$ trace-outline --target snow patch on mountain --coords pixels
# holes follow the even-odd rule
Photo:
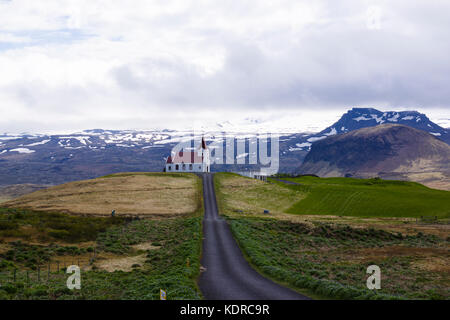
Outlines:
[[[312,137],[307,139],[307,141],[312,143],[313,142],[321,140],[327,138],[327,136],[320,136],[318,137]]]
[[[52,140],[48,139],[46,140],[45,140],[38,142],[26,145],[24,145],[30,147],[33,146],[42,145],[47,143],[51,141]]]
[[[366,118],[366,115],[361,115],[363,116],[360,116],[352,119],[354,120],[360,122],[358,121],[363,121],[372,120],[372,118]]]
[[[88,144],[86,143],[92,143],[88,140],[92,137],[88,136],[65,136],[61,137],[58,138],[62,139],[69,140],[73,139],[78,140],[81,144],[86,145]]]
[[[31,150],[27,148],[18,148],[9,150],[11,152],[17,152],[23,154],[28,154],[36,152],[33,150]]]
[[[399,117],[401,116],[397,113],[395,114],[391,117],[386,120],[392,122],[397,122]]]
[[[383,116],[378,116],[375,114],[371,114],[372,119],[373,119],[379,124],[381,124],[385,122],[383,119],[383,117],[386,117],[384,113]]]
[[[337,135],[335,134],[337,134],[337,130],[333,127],[334,128],[331,128],[330,132],[324,134],[327,136]]]
[[[295,145],[300,148],[302,148],[309,147],[313,144],[309,142],[305,142],[303,143],[299,143]]]

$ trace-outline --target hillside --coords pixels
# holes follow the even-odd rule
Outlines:
[[[302,191],[308,193],[304,199],[293,204],[287,211],[289,213],[307,215],[313,214],[318,215],[329,215],[363,217],[415,217],[428,216],[442,218],[450,218],[450,192],[446,191],[430,189],[420,184],[413,182],[376,179],[332,178],[301,177],[286,179],[296,184],[286,186],[293,190]]]
[[[2,187],[0,187],[0,203],[3,202],[31,193],[44,188],[49,187],[47,186],[38,185],[32,184],[19,184],[15,185],[8,186]]]
[[[368,127],[372,127],[383,124],[400,124],[427,132],[441,140],[449,144],[450,142],[450,131],[431,121],[425,114],[414,111],[389,111],[385,112],[372,108],[353,108],[346,113],[335,123],[318,134],[328,136],[330,132],[335,132],[336,134],[340,134]]]
[[[0,134],[0,186],[30,183],[34,184],[55,185],[73,181],[91,179],[104,175],[122,172],[162,171],[165,159],[176,144],[192,134],[192,132],[167,130],[111,130],[95,129],[69,134]],[[424,114],[414,111],[396,111],[384,112],[371,108],[353,108],[345,113],[337,122],[317,133],[304,132],[305,128],[298,128],[296,133],[277,131],[271,133],[280,134],[279,144],[280,150],[280,172],[293,173],[298,169],[314,142],[322,140],[328,137],[342,134],[366,127],[371,127],[386,123],[401,124],[428,132],[444,142],[450,143],[450,131],[433,122]],[[271,132],[271,127],[266,125],[251,128],[232,125],[221,126],[205,130],[205,136],[208,144],[224,145],[223,133],[240,137],[256,136],[259,132]],[[255,165],[212,165],[213,172],[255,170]],[[198,141],[203,133],[197,132],[195,137]],[[240,159],[249,157],[245,154],[237,155]]]
[[[0,300],[10,299],[15,300],[110,300],[134,300],[159,299],[160,289],[166,290],[168,299],[200,299],[202,295],[196,283],[200,268],[201,244],[202,237],[201,230],[201,185],[199,177],[191,174],[135,173],[122,173],[90,180],[74,182],[41,190],[0,205]],[[78,265],[82,271],[82,290],[67,290],[65,268],[70,265]],[[117,211],[114,217],[109,216],[113,208]]]
[[[116,210],[117,215],[123,216],[130,215],[146,216],[151,215],[184,215],[192,213],[199,209],[201,196],[200,181],[197,176],[190,174],[137,173],[121,173],[90,180],[73,182],[38,191],[1,204],[2,207],[11,208],[18,208],[42,211],[62,212],[75,214],[109,216],[112,210]]]
[[[273,180],[269,183],[228,173],[218,173],[215,177],[218,201],[222,213],[229,215],[240,213],[254,215],[263,215],[264,208],[270,210],[270,216],[286,216],[286,214],[303,215],[317,215],[359,217],[414,217],[427,216],[443,218],[450,218],[450,192],[441,190],[430,189],[418,183],[413,182],[376,179],[332,178],[301,177],[295,178],[285,178],[281,180]]]
[[[404,298],[409,299],[448,299],[449,263],[448,244],[450,209],[450,192],[431,189],[413,182],[372,179],[301,177],[295,178],[269,179],[268,183],[227,173],[215,174],[217,196],[221,213],[230,225],[234,237],[250,261],[263,275],[286,284],[313,298],[369,299],[365,278],[367,266],[373,264],[382,266],[384,286],[376,294],[391,295],[376,297],[380,299]],[[270,211],[263,214],[263,208]]]
[[[337,177],[350,176],[368,178],[377,176],[388,179],[405,179],[420,182],[432,187],[450,188],[450,146],[424,131],[401,125],[389,124],[384,124],[374,127],[364,128],[340,135],[326,138],[313,144],[312,148],[298,171],[302,174],[315,174],[322,177]]]

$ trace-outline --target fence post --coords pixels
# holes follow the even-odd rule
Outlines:
[[[29,270],[26,270],[26,276],[27,286],[29,283]]]
[[[59,274],[59,261],[57,261],[57,271]]]

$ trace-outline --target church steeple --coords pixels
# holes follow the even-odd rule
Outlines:
[[[202,136],[201,148],[203,149],[207,149],[206,143],[204,137]]]

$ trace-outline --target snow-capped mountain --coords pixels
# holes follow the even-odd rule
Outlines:
[[[404,111],[398,112],[394,111],[384,112],[371,108],[353,108],[343,115],[337,122],[316,134],[304,136],[297,136],[287,148],[291,151],[299,151],[297,150],[309,151],[312,143],[335,135],[349,132],[355,130],[387,123],[406,125],[427,132],[450,145],[450,130],[443,128],[430,120],[426,115],[415,111]]]
[[[31,183],[45,185],[90,178],[117,172],[132,171],[161,171],[164,166],[164,161],[178,142],[192,139],[193,131],[157,130],[140,131],[132,130],[113,130],[93,129],[71,134],[0,134],[0,186],[23,183]],[[309,151],[312,144],[327,137],[384,123],[395,123],[407,125],[427,132],[448,143],[450,142],[448,130],[441,127],[432,122],[423,114],[414,111],[396,112],[384,112],[368,108],[353,108],[343,115],[336,123],[317,133],[279,133],[280,157],[280,172],[295,172]],[[194,132],[196,138],[200,140],[200,136],[205,135],[208,144],[224,142],[225,135],[243,139],[263,133],[264,128],[274,128],[264,123],[262,127],[256,119],[253,133],[248,127],[227,123],[217,124],[211,132],[206,129]],[[226,166],[212,165],[212,171],[253,169],[248,166]],[[240,154],[236,151],[235,158],[240,159],[249,157],[247,150]]]
[[[394,111],[384,112],[371,108],[353,108],[343,115],[341,119],[330,127],[320,132],[325,135],[330,135],[333,133],[343,133],[366,127],[371,127],[379,124],[388,123],[405,125],[428,132],[433,135],[439,137],[447,137],[449,133],[447,130],[434,123],[424,114],[414,111],[408,111],[396,112]]]

